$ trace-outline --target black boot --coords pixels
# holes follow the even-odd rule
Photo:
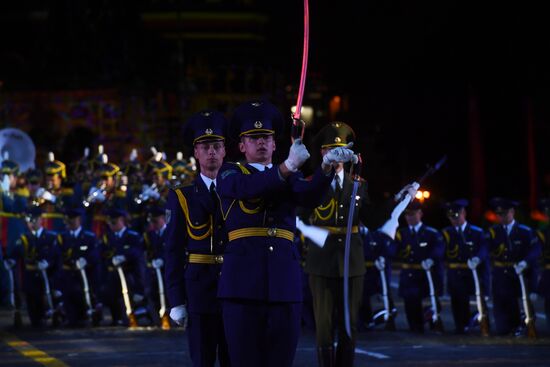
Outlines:
[[[347,341],[348,342],[338,342],[338,344],[336,352],[336,356],[335,367],[353,367],[355,350],[355,343]]]
[[[318,355],[319,367],[334,367],[334,348],[331,346],[327,347],[318,347],[317,350]]]

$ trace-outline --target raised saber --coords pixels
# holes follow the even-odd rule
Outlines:
[[[344,302],[344,317],[346,333],[351,339],[351,328],[349,304],[349,266],[350,256],[351,238],[353,223],[356,199],[357,192],[359,187],[362,161],[360,153],[357,155],[358,161],[352,167],[353,187],[350,205],[349,209],[345,243],[344,254],[343,284]]]
[[[522,295],[522,302],[524,311],[526,316],[524,321],[526,325],[527,329],[527,334],[528,338],[533,339],[537,337],[534,321],[532,315],[528,297],[527,291],[523,274],[519,272],[518,276],[520,283]]]
[[[303,99],[307,74],[307,73],[309,42],[309,9],[308,0],[304,0],[304,25],[303,48],[302,63],[300,81],[296,104],[296,108],[292,116],[293,121],[292,126],[291,138],[294,140],[298,138],[303,139],[305,128],[305,124],[303,120],[301,120],[301,111],[303,103]]]
[[[124,272],[121,265],[117,265],[116,268],[120,279],[122,291],[123,298],[125,306],[127,316],[129,320],[129,327],[134,328],[132,327],[137,327],[137,321],[133,311],[130,299],[126,280]]]
[[[166,305],[164,287],[162,275],[160,268],[155,268],[159,291],[160,305],[159,315],[161,319],[161,325],[162,329],[166,330],[170,329],[170,325],[166,311]]]

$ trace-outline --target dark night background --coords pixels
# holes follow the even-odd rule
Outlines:
[[[422,2],[381,0],[377,1],[310,1],[311,18],[309,71],[304,104],[315,107],[315,119],[307,132],[309,144],[317,129],[335,118],[351,124],[358,136],[357,148],[365,155],[364,173],[376,204],[422,173],[428,163],[433,163],[446,153],[449,159],[443,169],[425,183],[432,194],[427,210],[433,224],[445,224],[438,205],[443,200],[461,197],[472,199],[474,220],[480,222],[489,197],[502,195],[521,200],[523,219],[528,220],[537,198],[550,195],[550,170],[548,159],[550,76],[549,27],[543,7],[525,2],[432,1]],[[167,152],[170,160],[181,147],[179,130],[186,117],[201,108],[212,107],[228,113],[240,103],[254,97],[267,97],[286,112],[294,104],[300,69],[302,48],[303,8],[302,1],[206,0],[184,1],[80,1],[4,1],[0,6],[0,126],[20,126],[33,137],[42,161],[47,150],[54,150],[66,163],[79,158],[84,147],[104,143],[116,162],[126,159],[132,147],[140,146],[143,157],[152,143]],[[73,107],[84,100],[101,99],[104,92],[118,105],[113,113],[114,133],[90,123],[76,123],[84,118]],[[62,125],[48,98],[51,93],[61,93],[72,110]],[[282,138],[278,151],[286,152],[288,138]],[[136,104],[141,112],[137,117],[127,112]],[[25,115],[14,111],[22,104],[30,111]]]

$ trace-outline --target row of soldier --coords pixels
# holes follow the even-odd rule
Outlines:
[[[421,210],[414,201],[406,209],[407,226],[397,229],[397,219],[405,207],[401,197],[387,224],[371,232],[360,224],[369,197],[361,180],[351,237],[350,296],[351,336],[344,333],[342,304],[343,250],[353,179],[343,171],[343,164],[354,157],[348,145],[355,137],[348,125],[334,122],[322,130],[318,138],[324,159],[320,171],[306,181],[296,174],[309,155],[299,140],[292,145],[288,159],[277,167],[270,160],[276,144],[273,135],[283,127],[279,111],[268,102],[252,102],[238,108],[229,127],[222,115],[213,111],[196,114],[187,122],[185,136],[199,163],[200,173],[193,181],[175,185],[170,191],[163,181],[172,176],[160,154],[151,160],[153,176],[145,187],[133,190],[130,169],[123,169],[129,179],[123,179],[118,168],[100,155],[100,174],[96,182],[79,177],[71,190],[87,193],[51,217],[51,205],[59,208],[61,192],[47,186],[24,211],[28,230],[19,232],[4,265],[12,271],[21,251],[34,257],[23,262],[28,282],[23,282],[29,314],[42,315],[45,310],[31,310],[36,305],[43,304],[53,318],[60,302],[70,324],[80,324],[86,315],[96,324],[101,320],[101,303],[110,308],[113,322],[135,325],[141,313],[167,328],[167,304],[173,321],[188,326],[191,355],[194,365],[212,365],[217,357],[222,365],[247,365],[290,365],[294,356],[302,297],[300,261],[304,256],[305,271],[312,298],[320,365],[352,365],[357,325],[376,318],[368,300],[374,293],[385,296],[382,317],[390,329],[395,313],[389,290],[391,266],[401,269],[399,295],[404,298],[406,316],[412,331],[424,330],[422,299],[430,296],[432,326],[440,327],[438,295],[442,292],[443,264],[448,263],[447,281],[457,332],[464,332],[470,318],[469,296],[474,293],[476,276],[480,295],[488,296],[492,290],[497,333],[515,332],[522,324],[517,299],[520,289],[518,273],[528,275],[528,289],[534,290],[541,244],[533,232],[513,221],[513,202],[499,199],[492,203],[500,219],[512,229],[504,237],[498,225],[486,233],[465,222],[465,204],[462,200],[449,204],[449,217],[454,226],[439,232],[421,223]],[[235,135],[246,162],[237,165],[224,162],[226,135]],[[140,200],[148,202],[149,225],[131,213]],[[284,353],[272,354],[266,341],[284,339]],[[254,334],[259,347],[250,349],[240,337],[245,330]],[[39,228],[51,226],[54,219],[63,219],[63,228],[57,235]],[[303,247],[293,224],[296,213],[305,222],[298,225],[306,240]],[[44,169],[47,176],[63,178],[60,161],[53,170]],[[401,196],[413,198],[417,185],[406,185]],[[2,198],[17,214],[15,194]],[[479,297],[480,316],[487,316],[485,297]],[[33,239],[47,237],[46,246],[36,246]],[[492,289],[488,286],[490,259],[493,266]],[[50,275],[52,288],[48,292],[44,274]],[[31,249],[51,248],[44,254],[32,253]],[[22,222],[18,215],[5,215],[10,220]],[[52,302],[37,302],[49,293]],[[9,229],[7,243],[13,240],[14,231]],[[160,197],[168,198],[165,213]],[[291,209],[297,204],[312,209]],[[333,348],[336,329],[339,344]],[[164,286],[168,303],[162,299]],[[273,328],[275,335],[264,335]],[[159,272],[166,278],[159,282]]]

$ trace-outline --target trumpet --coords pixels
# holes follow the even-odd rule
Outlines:
[[[98,201],[101,202],[105,201],[107,193],[107,191],[104,183],[100,184],[102,185],[91,187],[88,194],[88,195],[85,200],[82,201],[83,206],[87,208],[88,207],[93,203]]]

